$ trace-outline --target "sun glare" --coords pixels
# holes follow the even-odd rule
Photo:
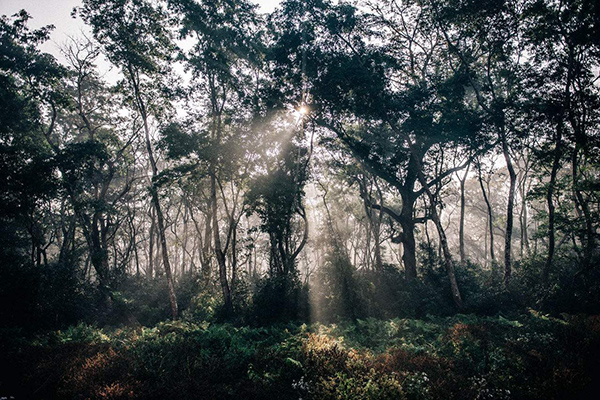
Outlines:
[[[303,105],[299,107],[298,111],[301,115],[305,115],[308,114],[309,110],[309,108],[307,106]]]

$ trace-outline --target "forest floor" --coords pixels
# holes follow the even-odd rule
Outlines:
[[[17,331],[0,330],[0,362],[4,371],[0,375],[0,398],[73,399],[167,399],[174,398],[221,399],[475,399],[559,399],[588,398],[600,388],[600,316],[563,316],[554,318],[533,312],[510,317],[480,317],[472,315],[418,319],[364,320],[326,325],[276,325],[265,327],[237,327],[227,324],[180,322],[164,322],[152,327],[101,329],[83,324],[65,330],[25,337]]]

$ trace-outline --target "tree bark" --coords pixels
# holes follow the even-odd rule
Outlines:
[[[373,253],[374,259],[374,269],[378,271],[382,271],[383,265],[381,252],[380,233],[380,229],[383,211],[383,199],[380,190],[378,190],[379,198],[379,202],[381,206],[377,215],[374,212],[370,202],[368,199],[367,188],[367,178],[363,174],[363,179],[358,181],[361,186],[364,210],[368,221],[368,226],[366,230],[367,238],[366,237],[367,245],[367,266],[370,262],[371,238],[371,234],[372,236],[374,244],[374,249]]]
[[[595,232],[593,226],[592,218],[588,203],[584,198],[582,193],[578,186],[579,177],[578,173],[579,167],[579,150],[580,144],[576,143],[572,158],[572,169],[573,189],[576,207],[580,216],[583,216],[585,228],[585,240],[583,252],[583,266],[582,271],[589,271],[592,266],[591,261],[593,253],[595,239],[594,241]]]
[[[149,247],[148,262],[148,266],[146,272],[147,277],[152,279],[154,275],[154,254],[155,220],[155,212],[153,206],[151,206],[151,210],[150,215],[151,221],[149,233]]]
[[[446,271],[450,281],[451,290],[454,302],[456,306],[460,311],[463,307],[463,302],[455,275],[454,264],[448,244],[446,235],[437,211],[435,198],[432,193],[427,184],[427,181],[421,169],[418,169],[418,177],[419,181],[424,188],[430,202],[431,210],[431,216],[437,229],[443,254]]]
[[[464,238],[465,209],[465,184],[469,171],[470,165],[468,165],[464,174],[462,178],[460,178],[460,214],[459,237],[459,251],[461,263],[465,263],[466,261]]]
[[[557,174],[560,167],[560,163],[562,147],[562,133],[563,129],[562,122],[559,121],[556,131],[555,145],[553,161],[548,188],[546,195],[546,199],[548,208],[548,253],[544,267],[543,274],[543,281],[546,285],[549,280],[549,276],[555,252],[555,208],[553,198],[555,189]]]
[[[211,166],[210,179],[211,191],[210,196],[212,219],[212,227],[215,251],[216,256],[219,269],[219,279],[222,291],[224,302],[224,308],[226,316],[230,316],[233,312],[233,307],[231,293],[227,278],[226,262],[226,258],[222,248],[219,231],[216,186],[216,179],[214,166]]]
[[[516,182],[516,175],[510,154],[505,132],[502,135],[502,151],[508,168],[510,182],[506,218],[507,218],[506,225],[505,239],[504,260],[504,282],[506,286],[509,282],[512,274],[512,262],[511,258],[512,250],[512,240],[513,220],[514,202]]]
[[[493,220],[493,210],[484,185],[481,173],[481,164],[478,167],[478,178],[482,192],[484,200],[486,204],[488,215],[488,220],[490,239],[490,255],[493,268],[495,263],[494,243]]]
[[[237,271],[238,267],[237,262],[237,222],[233,227],[231,247],[231,286],[232,292],[235,292],[235,288],[237,279]]]

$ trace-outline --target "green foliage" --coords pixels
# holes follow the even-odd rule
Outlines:
[[[122,66],[124,71],[130,73],[127,69],[128,67],[151,74],[161,71],[157,59],[168,59],[172,50],[169,33],[163,23],[166,15],[162,9],[146,1],[111,1],[85,0],[82,7],[76,10],[85,22],[92,27],[94,35],[105,48],[108,59],[116,65]]]
[[[269,19],[266,34],[252,5],[244,0],[193,1],[85,0],[78,10],[101,47],[82,59],[77,96],[65,70],[36,47],[48,38],[50,27],[29,31],[27,12],[0,20],[0,305],[0,360],[14,369],[0,379],[0,396],[55,398],[249,398],[380,399],[583,398],[599,386],[594,375],[600,362],[600,275],[597,243],[600,218],[598,168],[598,9],[588,13],[589,0],[554,2],[448,0],[439,6],[433,2],[365,2],[364,8],[342,2],[288,0]],[[415,225],[443,206],[450,165],[502,142],[507,159],[525,147],[524,136],[532,131],[530,144],[539,165],[519,167],[522,198],[529,182],[535,185],[522,205],[547,202],[549,212],[535,210],[539,226],[535,239],[545,244],[547,235],[562,235],[551,264],[537,247],[513,265],[512,281],[504,283],[496,264],[489,268],[466,262],[454,266],[466,314],[456,314],[447,271],[432,244],[421,244],[415,280],[390,263],[359,271],[348,255],[346,237],[329,244],[324,265],[315,273],[311,264],[307,276],[315,285],[302,284],[296,262],[308,242],[309,217],[320,215],[305,200],[314,142],[306,136],[309,129],[333,143],[318,158],[333,152],[338,168],[354,158],[378,185],[380,219],[355,224],[382,230],[352,244],[355,255],[374,242],[402,241],[405,267],[413,266]],[[187,260],[201,252],[203,275],[174,272],[181,320],[170,323],[169,288],[159,268],[154,278],[140,276],[140,265],[156,255],[145,246],[148,216],[153,220],[163,201],[168,240]],[[178,29],[182,40],[194,36],[194,46],[178,56],[190,73],[188,121],[175,122],[165,113],[178,90],[167,76],[176,51],[171,35]],[[101,52],[126,76],[114,90],[138,112],[132,115],[117,108],[91,65]],[[165,189],[149,214],[142,190],[148,170],[138,135],[143,122],[152,171],[151,193]],[[223,287],[232,274],[233,307],[225,306],[209,253],[220,237],[226,245],[216,249]],[[260,269],[260,258],[270,260],[267,276],[251,282],[240,269]],[[281,109],[307,103],[311,110],[298,119],[282,117]],[[426,179],[440,203],[421,208]],[[188,224],[191,220],[199,236],[188,253]],[[158,126],[161,136],[155,160],[150,129]],[[567,162],[571,168],[553,168],[556,181],[547,179],[547,167]],[[186,222],[183,245],[176,230],[183,217]],[[335,217],[354,210],[348,204],[333,212]],[[135,256],[139,275],[126,272]],[[309,327],[289,324],[310,320],[317,323]],[[212,180],[210,199],[206,192],[207,176]],[[520,206],[524,226],[528,208]],[[249,235],[238,241],[248,223]],[[383,209],[384,202],[402,212]],[[156,161],[167,166],[158,174]],[[268,240],[268,254],[259,248]]]
[[[266,276],[258,281],[253,300],[253,315],[256,321],[263,324],[267,323],[291,321],[304,321],[308,319],[309,302],[308,295],[308,287],[301,284],[295,275],[277,275],[273,276]]]
[[[559,254],[554,260],[550,277],[549,284],[544,284],[540,277],[546,261],[541,257],[532,257],[522,260],[515,268],[516,279],[510,291],[520,300],[520,306],[527,306],[556,315],[563,313],[583,313],[594,315],[600,313],[600,300],[598,288],[600,288],[600,271],[593,269],[586,272],[582,271],[580,259],[575,259],[569,254]],[[593,263],[598,263],[598,255],[591,259]]]
[[[47,338],[47,343],[52,345],[71,343],[80,343],[93,345],[95,344],[108,343],[110,340],[108,336],[100,329],[95,326],[82,323],[70,326],[63,331],[56,331]]]
[[[171,317],[170,305],[168,301],[168,288],[167,283],[163,276],[158,276],[152,279],[141,276],[123,276],[111,293],[111,306],[109,312],[102,321],[103,324],[111,326],[132,326],[152,326]],[[222,311],[222,297],[215,286],[206,283],[198,273],[188,272],[178,280],[175,289],[178,300],[178,304],[181,315],[184,320],[194,322],[208,321],[213,322],[219,319]]]
[[[597,317],[564,315],[560,320],[534,311],[509,318],[462,315],[451,317],[429,317],[425,319],[361,320],[334,325],[293,326],[283,325],[255,328],[181,322],[165,322],[150,328],[102,330],[90,325],[81,324],[29,340],[13,336],[6,339],[15,347],[0,347],[3,357],[13,364],[12,379],[6,381],[9,392],[26,397],[34,391],[53,398],[182,398],[262,398],[276,396],[283,399],[424,399],[511,398],[527,399],[576,397],[581,399],[598,387],[592,373],[599,367],[600,321]]]
[[[333,321],[337,318],[354,320],[358,317],[363,315],[363,306],[360,295],[360,283],[357,278],[357,272],[350,260],[344,249],[334,243],[330,247],[329,251],[325,258],[325,264],[318,270],[312,290],[312,295],[317,299],[316,302],[319,312],[318,317],[323,321]]]
[[[46,227],[41,221],[49,211],[48,203],[56,193],[57,187],[54,175],[55,168],[44,134],[48,129],[43,113],[44,108],[51,106],[58,107],[64,102],[57,89],[61,82],[64,72],[53,57],[39,51],[37,47],[48,38],[51,26],[31,32],[26,25],[31,16],[23,10],[11,19],[4,16],[0,17],[0,223],[1,227],[0,264],[0,274],[13,274],[2,269],[32,263],[40,264],[40,259],[32,255],[31,244],[39,251],[46,245],[45,238]]]
[[[188,308],[182,312],[183,318],[192,321],[212,321],[216,320],[219,313],[223,306],[222,296],[217,293],[214,293],[206,291],[202,291],[191,298]]]
[[[260,230],[268,235],[270,248],[269,273],[273,278],[280,274],[285,279],[291,280],[296,271],[296,259],[306,243],[308,236],[308,221],[304,203],[305,194],[304,189],[309,176],[309,162],[311,154],[303,143],[305,132],[295,127],[290,131],[275,128],[275,121],[272,129],[282,137],[273,137],[274,141],[269,148],[261,149],[261,157],[255,168],[262,171],[250,182],[250,188],[246,194],[245,201],[249,206],[248,213],[253,212],[258,215],[261,221]]]
[[[12,306],[3,307],[0,311],[0,327],[21,327],[29,331],[60,328],[81,321],[92,320],[98,309],[99,301],[97,290],[93,285],[87,282],[73,264],[68,263],[53,263],[43,267],[39,267],[29,264],[21,265],[5,264],[0,267],[0,301],[4,304]]]

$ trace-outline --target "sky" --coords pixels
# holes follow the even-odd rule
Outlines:
[[[82,32],[90,32],[80,19],[72,19],[71,12],[74,7],[81,5],[81,0],[0,0],[0,15],[5,15],[10,16],[23,9],[27,10],[32,17],[29,23],[29,29],[36,29],[48,25],[54,25],[55,28],[51,35],[50,41],[47,42],[40,47],[42,51],[52,54],[60,60],[62,59],[57,47],[66,42],[69,36],[80,36]],[[279,4],[280,0],[250,0],[260,5],[260,12],[270,12]]]

